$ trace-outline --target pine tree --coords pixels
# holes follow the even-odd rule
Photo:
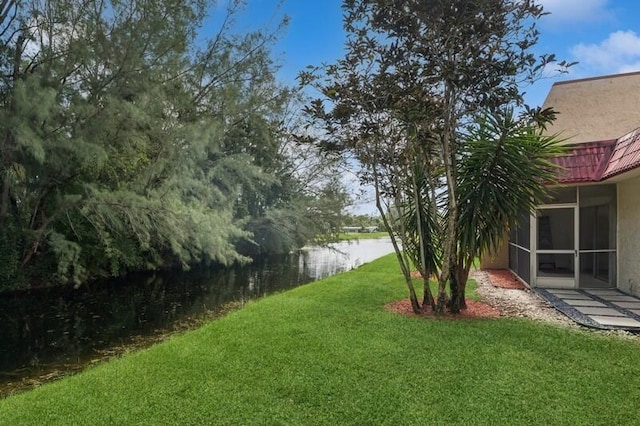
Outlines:
[[[116,275],[128,270],[190,264],[206,259],[225,264],[246,259],[234,250],[237,240],[249,237],[235,213],[236,203],[246,189],[266,184],[266,165],[260,163],[261,150],[273,150],[275,127],[287,91],[275,85],[269,49],[279,29],[236,35],[229,26],[241,3],[232,3],[218,33],[206,43],[197,42],[198,31],[208,11],[216,10],[211,3],[198,0],[155,0],[111,1],[31,0],[6,5],[15,17],[1,20],[0,81],[0,178],[3,186],[0,201],[0,278],[8,280],[24,279],[33,284],[53,276],[59,281],[79,284],[90,277]]]

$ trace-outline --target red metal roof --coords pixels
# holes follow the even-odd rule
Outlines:
[[[613,176],[620,174],[640,166],[640,128],[618,139],[614,150],[608,162],[607,167],[602,176],[602,179],[606,179]]]
[[[609,140],[607,141],[602,141],[583,143],[570,146],[564,155],[551,160],[551,162],[560,166],[558,183],[565,184],[575,183],[594,182],[600,181],[616,144],[616,140]]]
[[[568,146],[566,153],[562,156],[554,158],[550,162],[561,166],[557,183],[566,184],[593,182],[598,182],[634,169],[640,166],[640,127],[616,140],[611,140],[583,143]]]

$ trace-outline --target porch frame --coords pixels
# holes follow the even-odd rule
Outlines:
[[[581,256],[590,254],[594,255],[593,267],[595,267],[596,254],[605,254],[610,256],[608,267],[610,271],[607,281],[609,288],[618,288],[618,279],[617,274],[619,269],[618,242],[618,213],[618,189],[616,184],[604,183],[603,185],[611,185],[615,190],[614,214],[615,226],[609,229],[609,232],[615,232],[613,248],[602,249],[598,248],[588,249],[580,249],[580,242],[581,234],[580,221],[581,207],[587,207],[581,205],[581,197],[582,188],[601,186],[601,185],[583,185],[567,186],[563,188],[575,188],[575,202],[567,202],[537,205],[535,212],[529,216],[529,248],[525,247],[509,240],[508,247],[513,247],[515,251],[522,250],[528,253],[529,261],[529,283],[515,271],[511,267],[511,262],[508,263],[508,267],[522,282],[531,287],[569,289],[591,288],[581,284]],[[572,209],[574,230],[573,249],[538,249],[538,211],[554,209]],[[555,277],[539,277],[538,256],[545,254],[573,254],[574,265],[573,278]],[[508,256],[511,257],[511,250],[508,250]],[[613,252],[614,258],[610,257]]]

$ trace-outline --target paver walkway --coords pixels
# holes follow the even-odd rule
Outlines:
[[[557,309],[578,323],[590,327],[602,329],[621,329],[640,333],[640,299],[622,292],[616,289],[544,289],[536,288],[535,291]]]

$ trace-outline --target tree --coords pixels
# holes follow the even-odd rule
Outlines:
[[[531,1],[505,0],[402,0],[344,0],[343,7],[348,38],[345,57],[336,64],[300,75],[302,81],[316,86],[325,98],[313,101],[307,111],[311,118],[324,124],[326,138],[321,143],[326,149],[354,152],[363,166],[362,179],[374,183],[380,212],[390,233],[396,230],[403,248],[394,242],[415,312],[421,309],[408,271],[413,260],[424,277],[425,298],[423,302],[440,313],[447,307],[456,314],[464,306],[465,283],[471,263],[480,250],[496,243],[517,218],[513,207],[529,207],[545,190],[544,179],[552,179],[546,159],[555,153],[552,139],[542,137],[532,124],[550,119],[553,111],[525,110],[531,113],[516,119],[511,108],[523,106],[522,86],[537,79],[545,68],[556,61],[553,55],[535,57],[531,50],[538,40],[536,21],[544,15],[542,7]],[[522,192],[510,191],[501,200],[494,195],[504,189],[504,182],[492,177],[512,160],[530,174],[515,173],[509,176],[513,188],[524,188]],[[493,156],[489,168],[476,169],[478,158],[504,151],[512,157]],[[431,297],[427,280],[432,273],[438,274],[438,291],[435,299]],[[483,185],[483,197],[471,197],[469,182]],[[501,212],[490,227],[480,211]],[[499,201],[509,204],[502,207],[491,204]],[[572,65],[560,61],[560,68]],[[507,167],[506,172],[515,172],[514,167]],[[388,215],[390,206],[396,212]],[[448,285],[452,297],[445,292]]]
[[[276,84],[269,49],[280,28],[243,34],[233,32],[232,23],[243,3],[231,1],[227,10],[202,0],[168,1],[27,0],[0,3],[0,217],[0,277],[6,282],[19,279],[33,283],[54,276],[56,281],[80,283],[91,277],[117,275],[129,270],[167,267],[208,260],[225,264],[246,259],[234,250],[237,240],[249,237],[234,207],[246,190],[273,181],[261,156],[275,140],[289,91]],[[222,13],[220,30],[209,40],[197,41],[198,31],[209,9]]]
[[[240,253],[254,257],[263,255],[288,253],[310,243],[323,244],[333,241],[342,220],[345,208],[351,201],[340,176],[341,161],[332,155],[323,155],[314,146],[299,142],[301,98],[297,93],[285,103],[281,122],[274,131],[268,132],[270,143],[261,145],[258,152],[252,155],[265,174],[265,178],[244,188],[236,203],[236,216],[246,221],[245,229],[251,233],[251,238],[239,241],[237,245]]]

